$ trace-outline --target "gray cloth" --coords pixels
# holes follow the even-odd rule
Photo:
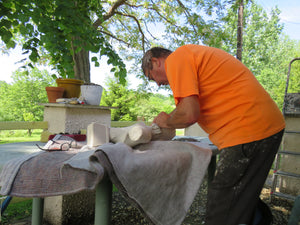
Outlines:
[[[100,163],[108,173],[111,180],[129,201],[139,208],[149,220],[155,224],[168,225],[174,225],[181,224],[184,219],[189,208],[192,203],[194,198],[197,193],[211,158],[211,150],[198,147],[194,144],[172,141],[156,141],[138,146],[134,150],[122,144],[116,144],[120,147],[109,145],[100,147],[90,159],[92,164],[96,164]]]
[[[28,160],[42,153],[43,152],[38,152],[30,154],[20,157],[10,160],[6,163],[4,168],[1,170],[0,177],[0,182],[1,190],[0,194],[3,195],[8,195],[9,192],[16,176],[22,164]]]
[[[123,143],[113,144],[105,144],[95,149],[84,148],[82,151],[78,150],[50,152],[44,152],[22,163],[19,170],[16,174],[14,181],[10,186],[6,185],[7,181],[13,179],[6,176],[0,177],[3,185],[0,194],[7,195],[29,197],[42,197],[75,193],[85,189],[93,189],[101,180],[106,170],[111,180],[130,202],[140,209],[149,220],[155,224],[168,225],[173,225],[180,224],[183,220],[199,188],[211,158],[211,151],[206,144],[203,148],[193,145],[194,144],[174,141],[155,141],[147,144],[143,144],[133,149]],[[9,163],[9,167],[15,166]]]
[[[77,154],[81,150],[75,149],[67,151],[59,151],[43,152],[21,163],[15,177],[3,176],[0,177],[1,182],[3,185],[0,192],[1,195],[8,195],[22,197],[44,197],[71,194],[84,190],[96,188],[97,183],[103,178],[94,172],[81,169],[76,169],[69,166],[64,166],[64,163]],[[7,171],[11,168],[15,168],[15,165],[11,161],[4,166],[3,171]],[[13,183],[9,183],[10,180],[13,180]]]

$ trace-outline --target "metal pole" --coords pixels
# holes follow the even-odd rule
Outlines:
[[[44,200],[43,198],[33,198],[32,211],[32,225],[42,225],[43,217]]]
[[[102,181],[97,185],[96,189],[95,208],[95,225],[108,225],[110,224],[111,216],[112,194],[112,184],[108,177],[104,177]]]
[[[288,90],[289,82],[290,75],[291,69],[291,65],[294,61],[299,60],[300,60],[300,56],[299,58],[295,58],[290,61],[288,70],[286,84],[284,96],[283,108],[282,110],[283,114],[285,114],[286,100]]]

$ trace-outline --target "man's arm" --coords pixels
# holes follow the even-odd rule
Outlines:
[[[181,98],[175,109],[169,114],[162,112],[154,119],[153,123],[156,123],[159,127],[166,128],[185,128],[193,124],[198,121],[200,114],[200,108],[197,95],[194,95],[183,98]]]

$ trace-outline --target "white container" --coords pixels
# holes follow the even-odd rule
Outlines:
[[[85,85],[81,85],[81,95],[83,98],[85,103],[89,105],[100,105],[101,98],[102,94],[103,88],[101,85],[93,84],[83,84]]]

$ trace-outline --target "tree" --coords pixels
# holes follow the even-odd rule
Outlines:
[[[1,99],[2,101],[5,96],[4,93],[7,92],[8,84],[6,82],[2,81],[0,81],[0,97],[1,95],[0,102],[0,121],[5,121],[7,116],[6,112],[6,108],[5,105],[1,104]]]
[[[124,85],[119,84],[115,79],[110,78],[107,82],[108,90],[104,90],[101,101],[101,105],[104,105],[113,107],[117,107],[116,109],[112,109],[111,112],[111,120],[114,121],[133,121],[137,120],[137,116],[133,114],[130,113],[130,109],[136,104],[137,97],[133,91],[128,90],[128,82]]]
[[[17,33],[21,35],[24,52],[30,54],[29,59],[35,63],[40,57],[40,48],[44,49],[50,57],[50,62],[59,72],[61,76],[71,76],[89,82],[90,78],[89,69],[90,69],[89,52],[93,52],[108,56],[108,63],[113,65],[112,71],[124,84],[126,73],[125,65],[119,56],[113,49],[111,44],[121,47],[121,51],[127,51],[132,55],[139,55],[154,42],[158,43],[162,40],[183,40],[187,37],[197,36],[197,40],[205,43],[215,39],[211,37],[218,35],[218,28],[213,20],[206,22],[205,16],[213,17],[219,15],[221,11],[231,1],[190,1],[172,0],[168,1],[150,0],[136,0],[132,1],[124,0],[109,1],[89,0],[59,0],[55,1],[27,0],[5,0],[0,3],[0,35],[7,47],[13,48],[16,44],[15,38]],[[98,66],[98,57],[96,56],[91,59]],[[150,29],[150,26],[158,26],[163,30],[161,32],[155,28]],[[155,36],[158,31],[162,34]],[[28,66],[33,66],[30,62]]]
[[[117,108],[111,110],[111,119],[114,121],[135,121],[141,119],[147,121],[152,121],[157,114],[162,111],[169,113],[175,108],[174,101],[172,97],[166,97],[162,95],[158,94],[147,93],[143,91],[136,91],[128,89],[128,84],[124,85],[118,84],[115,79],[108,79],[107,83],[108,89],[104,91],[103,96],[101,101],[101,105],[112,106]]]
[[[38,104],[48,102],[45,87],[53,85],[53,79],[47,71],[41,71],[34,69],[28,74],[25,72],[18,71],[14,72],[13,76],[13,80],[14,80],[12,84],[8,84],[5,82],[0,82],[0,109],[0,119],[3,121],[43,121],[43,106]]]
[[[136,103],[134,107],[129,110],[134,113],[140,118],[141,118],[146,121],[152,122],[155,117],[161,112],[163,111],[167,113],[171,113],[174,110],[175,106],[174,100],[172,96],[167,97],[163,95],[159,94],[155,94],[149,93],[147,97],[145,98],[140,98]]]
[[[46,55],[50,56],[50,64],[59,71],[60,76],[64,77],[68,76],[77,78],[88,82],[90,81],[89,72],[90,68],[89,55],[89,51],[99,53],[105,55],[109,58],[108,62],[113,65],[116,74],[122,81],[126,75],[125,65],[117,54],[113,50],[111,45],[106,41],[101,33],[99,33],[94,25],[95,19],[92,18],[98,17],[97,22],[103,21],[103,9],[99,0],[79,0],[75,1],[71,0],[46,1],[34,0],[25,0],[21,1],[15,0],[5,0],[0,2],[0,36],[8,48],[14,48],[16,44],[16,40],[13,36],[18,34],[21,36],[24,53],[29,53],[29,59],[33,62],[37,62],[40,57],[40,50],[43,49]],[[92,60],[97,66],[99,64],[97,58],[93,57]],[[34,67],[30,62],[29,66]],[[117,3],[113,5],[117,7]]]

